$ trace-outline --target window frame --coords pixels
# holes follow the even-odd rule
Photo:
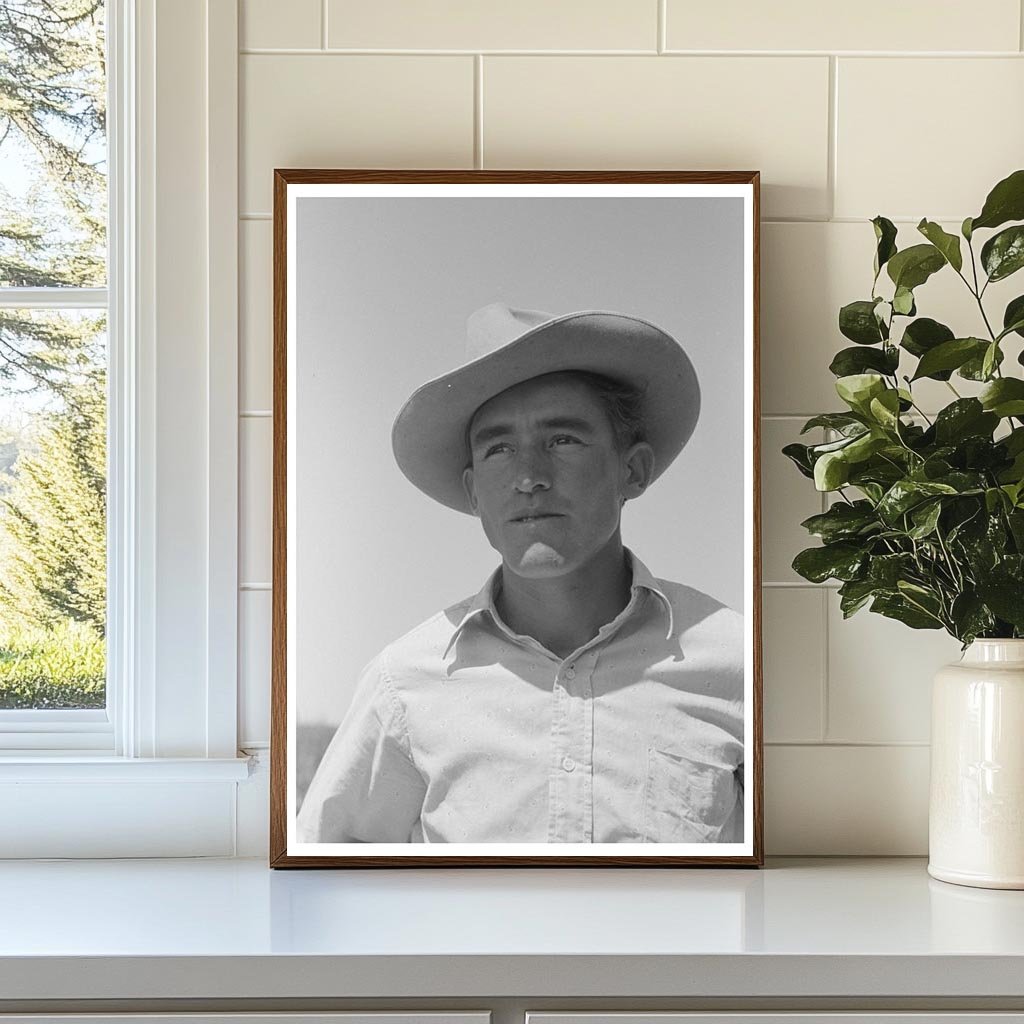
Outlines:
[[[108,729],[102,749],[96,746],[96,726],[73,711],[66,727],[47,731],[27,713],[21,731],[0,728],[0,811],[9,827],[0,838],[0,856],[152,856],[181,854],[230,855],[234,852],[237,785],[249,775],[249,762],[237,752],[238,463],[237,214],[237,0],[107,0],[109,221],[108,228]],[[75,716],[86,728],[73,736]],[[28,800],[21,782],[34,782]]]

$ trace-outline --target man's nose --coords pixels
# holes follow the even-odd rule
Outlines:
[[[515,469],[514,485],[517,490],[524,493],[532,493],[538,490],[547,490],[550,486],[550,474],[544,454],[527,450],[521,453],[518,457]]]

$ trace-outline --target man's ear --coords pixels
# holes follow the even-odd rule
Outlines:
[[[623,500],[629,500],[642,494],[650,483],[654,472],[654,455],[652,446],[646,442],[638,442],[629,448],[623,455],[624,478],[623,489]]]
[[[472,467],[467,467],[464,471],[462,478],[462,484],[470,504],[473,515],[478,515],[478,507],[475,493],[474,478]]]

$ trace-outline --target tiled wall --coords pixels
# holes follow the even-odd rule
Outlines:
[[[833,589],[805,585],[788,567],[795,552],[807,544],[798,521],[821,509],[820,498],[778,453],[809,414],[838,406],[826,366],[840,342],[834,325],[838,306],[869,294],[873,235],[867,219],[880,212],[897,221],[905,239],[922,215],[952,224],[977,211],[989,185],[1024,162],[1024,81],[1020,0],[984,0],[971,4],[870,0],[848,7],[800,0],[761,4],[730,0],[448,0],[444,5],[398,0],[241,0],[240,104],[241,190],[241,723],[243,745],[266,744],[269,715],[271,378],[271,170],[276,166],[761,169],[763,189],[762,325],[764,485],[766,824],[768,853],[922,853],[926,852],[929,685],[934,669],[959,655],[955,640],[863,614],[843,623]],[[975,332],[975,314],[961,283],[947,272],[919,290],[920,311]],[[932,409],[946,400],[937,389],[927,395]]]

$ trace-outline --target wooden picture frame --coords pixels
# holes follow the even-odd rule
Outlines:
[[[759,172],[414,171],[289,169],[275,171],[271,807],[270,864],[275,867],[526,866],[760,866],[763,862],[759,366]],[[700,380],[700,418],[684,450],[640,502],[626,501],[622,532],[630,547],[628,604],[610,627],[574,653],[592,655],[585,684],[567,684],[566,661],[501,621],[519,576],[498,542],[492,551],[479,525],[433,499],[390,452],[390,425],[424,381],[464,372],[465,319],[482,307],[476,328],[538,307],[577,325],[639,324],[637,331],[677,340]],[[632,355],[649,415],[660,383],[643,376],[647,355]],[[591,450],[591,441],[560,435],[537,450]],[[499,581],[473,604],[456,602],[485,583],[487,558]],[[478,458],[513,457],[518,441],[489,448]],[[409,429],[435,441],[427,414]],[[555,673],[550,684],[527,683],[545,665]],[[574,367],[549,380],[575,389]],[[509,395],[507,380],[495,371],[493,394]],[[428,619],[417,639],[392,642]],[[471,481],[484,479],[467,447]],[[321,773],[307,799],[313,766]],[[649,557],[654,575],[639,575]]]

